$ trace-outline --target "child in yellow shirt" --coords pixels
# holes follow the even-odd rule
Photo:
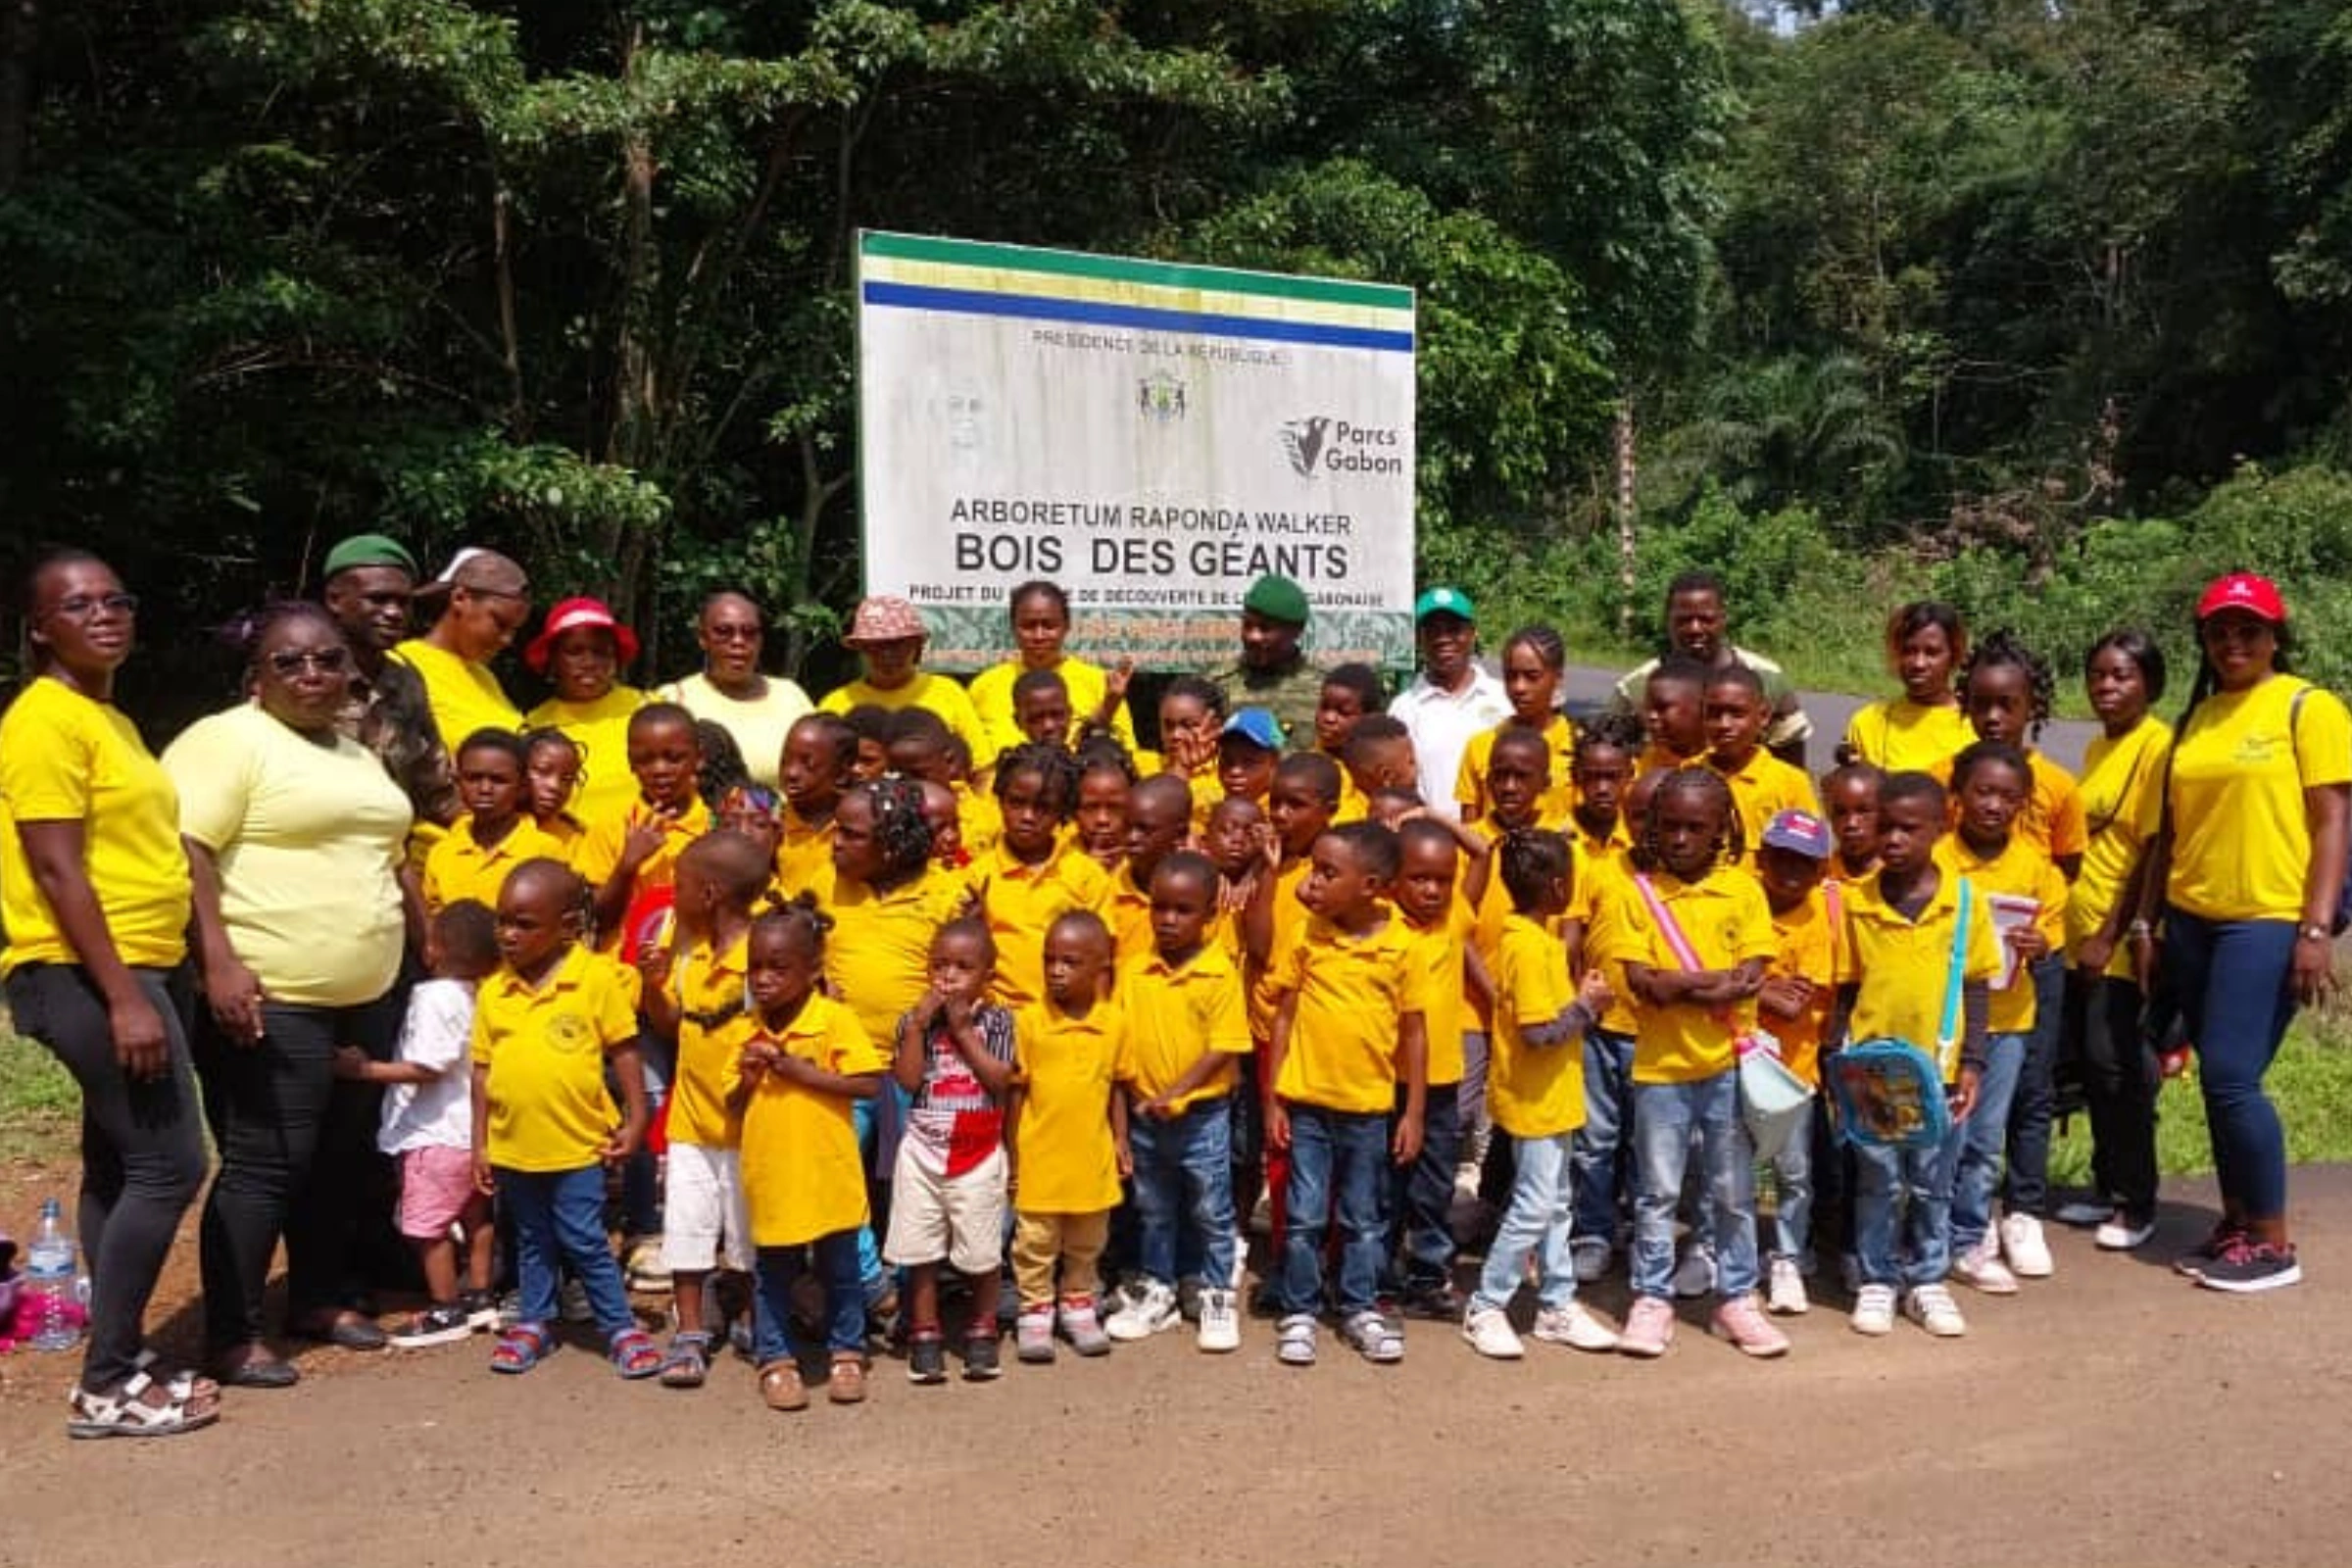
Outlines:
[[[1071,836],[1089,858],[1114,878],[1127,858],[1131,795],[1137,779],[1129,757],[1107,734],[1089,738],[1075,750],[1076,790],[1071,814]]]
[[[1362,820],[1367,813],[1366,792],[1356,783],[1347,763],[1350,743],[1359,724],[1369,715],[1385,715],[1387,694],[1377,671],[1367,664],[1352,662],[1330,669],[1324,676],[1314,719],[1316,751],[1342,766],[1342,799],[1334,821]]]
[[[636,1152],[648,1115],[638,1038],[636,973],[579,946],[588,895],[578,875],[555,859],[523,861],[506,880],[497,911],[503,966],[478,989],[471,1041],[474,1181],[480,1192],[497,1198],[513,1225],[521,1296],[520,1319],[499,1337],[491,1361],[494,1372],[526,1373],[553,1351],[559,1265],[580,1279],[614,1368],[625,1379],[653,1377],[664,1361],[655,1340],[637,1327],[604,1228],[605,1169]],[[606,1081],[608,1064],[622,1093],[617,1112]]]
[[[1447,1323],[1460,1320],[1463,1302],[1451,1280],[1456,1248],[1449,1216],[1465,1124],[1466,1027],[1477,1020],[1468,1004],[1474,992],[1483,1004],[1489,995],[1487,969],[1472,941],[1473,913],[1458,890],[1462,856],[1455,823],[1417,815],[1396,828],[1400,859],[1394,900],[1429,975],[1424,1133],[1421,1150],[1413,1163],[1395,1168],[1389,1200],[1395,1233],[1392,1277],[1400,1307],[1409,1315]]]
[[[523,732],[526,763],[525,805],[539,830],[561,846],[563,859],[575,860],[586,828],[569,809],[585,764],[578,744],[560,730],[542,729]]]
[[[1819,818],[1819,805],[1811,780],[1803,770],[1777,758],[1763,747],[1762,738],[1772,712],[1762,677],[1742,663],[1713,671],[1705,690],[1704,716],[1711,748],[1707,760],[1729,782],[1741,822],[1741,860],[1753,852],[1769,822],[1782,811],[1794,810]]]
[[[1778,812],[1763,828],[1751,863],[1771,912],[1776,952],[1758,996],[1760,1025],[1778,1041],[1780,1058],[1796,1076],[1819,1090],[1822,1040],[1841,974],[1839,919],[1823,891],[1824,874],[1833,850],[1829,829],[1816,814],[1794,809]],[[1800,1315],[1810,1310],[1805,1278],[1810,1263],[1814,1169],[1837,1155],[1825,1107],[1817,1097],[1813,1127],[1793,1135],[1774,1161],[1775,1230],[1767,1276],[1767,1307],[1775,1315]]]
[[[992,851],[976,856],[968,876],[999,956],[990,999],[1014,1013],[1041,999],[1045,933],[1058,915],[1077,909],[1100,913],[1109,904],[1110,878],[1065,831],[1077,799],[1077,763],[1066,750],[1032,742],[1005,753],[997,769],[994,785],[1004,823],[1003,839]]]
[[[1661,660],[1645,680],[1642,721],[1647,746],[1635,766],[1639,775],[1703,763],[1709,743],[1705,717],[1706,690],[1715,670],[1687,655],[1673,654]]]
[[[625,806],[590,823],[577,852],[576,867],[590,885],[600,948],[632,963],[647,941],[660,935],[655,919],[669,909],[678,855],[711,826],[710,810],[699,794],[703,753],[692,714],[675,704],[657,703],[638,709],[627,723],[627,766],[638,782],[635,795]]]
[[[457,902],[467,899],[494,909],[506,876],[523,860],[538,858],[564,858],[566,851],[560,841],[540,831],[525,809],[527,757],[524,740],[512,731],[484,729],[466,737],[455,760],[460,796],[466,810],[425,855],[420,890],[428,916]]]
[[[1015,1016],[1018,1075],[1006,1115],[1005,1142],[1012,1168],[1015,1219],[1011,1257],[1019,1298],[1015,1354],[1024,1362],[1052,1362],[1056,1322],[1077,1355],[1098,1356],[1112,1348],[1098,1312],[1099,1267],[1123,1178],[1131,1171],[1125,1099],[1113,1087],[1126,1047],[1122,1010],[1111,1001],[1112,944],[1106,924],[1092,911],[1071,911],[1056,918],[1047,932],[1043,956],[1044,999]]]
[[[1137,781],[1128,797],[1126,855],[1113,877],[1107,916],[1114,940],[1114,964],[1121,970],[1153,952],[1151,885],[1158,867],[1172,855],[1185,847],[1190,836],[1190,794],[1181,778],[1159,773]]]
[[[828,902],[832,884],[831,853],[834,814],[842,796],[854,781],[858,751],[857,733],[838,715],[820,713],[804,716],[789,729],[779,763],[779,784],[784,803],[776,866],[778,886],[788,900],[804,892],[813,893],[820,904]]]
[[[1475,823],[1492,812],[1491,754],[1499,737],[1523,732],[1541,737],[1545,749],[1544,789],[1536,810],[1545,822],[1560,822],[1573,807],[1572,760],[1577,728],[1558,709],[1559,691],[1565,672],[1565,644],[1557,630],[1547,625],[1529,625],[1512,632],[1500,652],[1501,677],[1513,713],[1500,724],[1473,736],[1463,752],[1454,786],[1460,820]]]
[[[1332,824],[1341,797],[1339,768],[1319,754],[1303,753],[1283,758],[1266,796],[1265,826],[1258,839],[1259,858],[1239,922],[1249,988],[1249,1018],[1257,1053],[1245,1071],[1250,1077],[1248,1092],[1261,1107],[1273,1080],[1269,1057],[1279,998],[1271,976],[1307,923],[1308,911],[1298,895],[1309,871],[1312,847]],[[1270,1200],[1271,1243],[1279,1255],[1286,1231],[1288,1181],[1287,1151],[1267,1141],[1254,1126],[1245,1131],[1241,1157],[1246,1163],[1236,1182],[1236,1210],[1249,1213],[1259,1191],[1253,1170],[1262,1154],[1263,1177]]]

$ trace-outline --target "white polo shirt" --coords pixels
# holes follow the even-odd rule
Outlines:
[[[1467,680],[1458,692],[1446,691],[1421,671],[1390,705],[1389,712],[1406,726],[1415,750],[1421,793],[1430,809],[1452,819],[1459,814],[1453,796],[1453,782],[1471,738],[1508,719],[1512,710],[1500,678],[1474,660]]]

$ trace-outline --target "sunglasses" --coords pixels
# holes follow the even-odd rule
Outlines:
[[[269,655],[266,662],[280,678],[290,678],[306,670],[323,674],[343,673],[349,665],[349,654],[343,648],[328,648],[319,650],[284,650]]]
[[[89,619],[100,611],[127,615],[135,614],[139,602],[136,596],[126,592],[118,592],[101,596],[74,595],[59,601],[50,612],[75,619]]]

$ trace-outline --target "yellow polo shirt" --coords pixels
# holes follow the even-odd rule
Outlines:
[[[741,1127],[741,1168],[753,1245],[758,1248],[798,1246],[863,1225],[869,1217],[865,1174],[855,1119],[854,1101],[798,1087],[763,1072],[746,1099]],[[888,1071],[890,1053],[861,1027],[854,1011],[820,993],[810,994],[793,1020],[779,1031],[750,1030],[745,1040],[765,1037],[786,1053],[842,1077],[859,1077]]]
[[[0,718],[0,920],[7,942],[0,974],[26,962],[79,963],[34,879],[18,829],[25,823],[75,822],[83,829],[83,866],[119,956],[125,965],[160,968],[175,965],[184,957],[191,900],[190,872],[180,838],[179,806],[172,780],[147,749],[130,720],[117,708],[86,697],[52,677],[40,676],[24,687]]]
[[[1854,712],[1843,741],[1864,760],[1888,772],[1933,769],[1947,762],[1977,738],[1959,705],[1926,708],[1903,697],[1870,704]]]
[[[895,1045],[898,1021],[927,990],[929,947],[940,926],[962,911],[968,889],[960,876],[929,866],[913,880],[880,894],[864,883],[839,882],[828,909],[836,922],[825,944],[825,973],[829,993],[851,1008],[860,1028],[887,1051]]]
[[[975,754],[975,766],[988,766],[1002,753],[1027,741],[1016,722],[1012,689],[1027,667],[1017,656],[975,674],[965,695],[987,738],[987,754]],[[1054,668],[1068,693],[1073,728],[1100,708],[1106,691],[1107,673],[1102,667],[1066,653]],[[1126,702],[1120,701],[1110,715],[1110,730],[1131,755],[1137,751],[1137,741]]]
[[[2067,855],[2083,855],[2088,845],[2086,810],[2075,775],[2037,751],[2027,752],[2031,774],[2029,798],[2015,824],[2017,831],[2054,859]],[[1927,770],[1949,790],[1955,757]],[[1960,808],[1956,799],[1950,804],[1956,824]]]
[[[1632,862],[1629,854],[1598,862],[1580,865],[1569,917],[1582,919],[1586,926],[1581,957],[1586,971],[1599,965],[1611,988],[1611,1002],[1602,1013],[1597,1028],[1620,1037],[1633,1037],[1640,1028],[1631,996],[1620,975],[1611,973],[1596,956],[1607,951],[1611,943],[1622,939],[1618,930],[1623,920],[1622,898],[1635,895],[1631,882]]]
[[[1586,1117],[1581,1044],[1573,1040],[1541,1047],[1526,1042],[1525,1028],[1554,1023],[1578,995],[1569,975],[1565,951],[1556,933],[1521,914],[1506,919],[1494,963],[1494,1012],[1489,1095],[1494,1125],[1516,1139],[1551,1138],[1580,1128]]]
[[[1703,970],[1731,969],[1752,958],[1769,962],[1776,953],[1768,905],[1752,877],[1736,871],[1719,871],[1696,883],[1686,883],[1662,870],[1649,878],[1656,897],[1675,917]],[[1735,1038],[1756,1026],[1753,999],[1720,1009],[1694,1004],[1655,1005],[1634,1000],[1636,1048],[1632,1076],[1637,1083],[1681,1083],[1704,1080],[1732,1070],[1736,1064]],[[1605,930],[1605,942],[1593,958],[1608,965],[1607,977],[1613,988],[1630,993],[1624,966],[1636,962],[1657,970],[1680,972],[1682,968],[1633,877],[1608,889],[1613,906]]]
[[[2055,952],[2063,952],[2068,888],[2048,855],[2020,832],[2013,832],[2005,849],[1993,857],[1979,856],[1953,831],[1936,844],[1936,853],[1947,873],[1963,874],[1974,884],[1980,902],[1993,893],[2034,900],[2040,906],[2034,923]],[[2027,1033],[2035,1026],[2036,996],[2030,972],[2022,961],[2016,966],[2011,984],[1990,992],[1986,1028],[1993,1033]]]
[[[2169,727],[2152,716],[2144,716],[2137,726],[2118,741],[2101,734],[2086,747],[2080,790],[2089,842],[2068,903],[2067,935],[2069,956],[2079,956],[2081,946],[2105,924],[2148,846],[2161,829],[2165,774],[2172,737]],[[2106,974],[2129,979],[2132,973],[2130,947],[2119,939]]]
[[[1425,928],[1397,911],[1397,916],[1414,940],[1416,954],[1427,970],[1427,1084],[1435,1086],[1457,1085],[1465,1073],[1463,1035],[1468,1008],[1465,967],[1466,952],[1472,940],[1474,915],[1457,891],[1439,921]]]
[[[728,1108],[727,1099],[738,1078],[737,1064],[741,1051],[758,1030],[745,991],[748,974],[748,932],[719,952],[704,939],[676,957],[668,985],[669,996],[680,1010],[676,1066],[668,1102],[667,1134],[671,1142],[706,1149],[735,1149],[741,1142],[741,1116]]]
[[[1413,961],[1414,935],[1395,916],[1367,936],[1349,936],[1319,916],[1310,919],[1298,938],[1280,956],[1270,978],[1276,995],[1296,992],[1298,1003],[1275,1091],[1285,1100],[1341,1112],[1386,1112],[1394,1109],[1401,1068],[1397,1051],[1401,1016],[1410,1013],[1428,1016],[1430,980],[1426,964]]]
[[[1151,923],[1151,901],[1149,890],[1136,884],[1131,865],[1123,863],[1111,877],[1108,905],[1102,911],[1111,929],[1114,941],[1114,956],[1121,969],[1151,954],[1156,946]]]
[[[602,888],[617,868],[627,834],[641,822],[657,822],[662,827],[663,843],[637,868],[631,898],[632,902],[652,891],[675,886],[677,860],[689,845],[711,830],[713,813],[699,798],[674,818],[658,812],[640,797],[632,796],[620,808],[590,822],[574,854],[573,864],[593,892]],[[619,940],[620,931],[608,933],[607,949]]]
[[[398,644],[389,656],[413,667],[423,683],[436,728],[453,760],[466,738],[479,728],[493,728],[519,731],[523,718],[491,670],[418,637]]]
[[[2174,907],[2211,921],[2271,920],[2301,921],[2312,850],[2303,790],[2352,782],[2352,717],[2333,694],[2290,676],[2275,676],[2244,692],[2210,695],[2192,713],[2173,748],[2170,791],[2174,838],[2167,894]],[[2297,715],[2293,696],[2309,690]]]
[[[488,1159],[495,1166],[528,1172],[568,1172],[599,1164],[603,1144],[621,1119],[605,1082],[607,1052],[638,1041],[639,978],[634,970],[574,945],[537,990],[504,967],[482,983],[478,990],[470,1049],[472,1063],[487,1067]]]
[[[531,729],[556,729],[579,745],[583,760],[579,781],[569,806],[572,811],[590,824],[624,811],[639,798],[639,783],[629,767],[627,738],[631,716],[649,701],[643,690],[617,684],[594,703],[576,704],[550,698],[529,711],[524,720]]]
[[[831,816],[820,824],[809,823],[786,804],[781,810],[782,831],[777,853],[777,886],[789,899],[805,891],[813,893],[822,902],[830,903],[834,879],[832,857],[835,829]]]
[[[1847,1036],[1854,1041],[1892,1037],[1937,1055],[1946,1083],[1958,1080],[1960,1040],[1943,1041],[1939,1035],[1955,944],[1960,877],[1945,869],[1936,890],[1915,920],[1906,918],[1883,900],[1879,876],[1839,886],[1844,910],[1848,981],[1857,987]],[[1973,898],[1971,923],[1960,944],[1963,981],[1991,981],[2001,966],[1999,943],[1982,895]]]
[[[1742,824],[1742,859],[1752,857],[1759,846],[1765,828],[1779,811],[1796,809],[1820,816],[1819,802],[1810,777],[1802,770],[1776,758],[1760,746],[1740,768],[1732,772],[1710,759],[1708,764],[1726,779]]]
[[[1777,952],[1766,970],[1769,976],[1803,979],[1813,985],[1812,1001],[1795,1019],[1760,1012],[1758,1025],[1781,1041],[1781,1060],[1797,1076],[1818,1088],[1820,1048],[1836,1000],[1836,987],[1845,979],[1841,933],[1837,919],[1833,918],[1823,888],[1816,887],[1794,909],[1770,915]]]
[[[860,677],[827,694],[817,705],[822,711],[843,715],[859,706],[872,706],[893,711],[909,707],[924,707],[935,713],[969,747],[975,770],[987,767],[996,760],[989,748],[989,736],[974,711],[963,687],[945,675],[918,670],[906,684],[887,691],[871,686]]]
[[[1311,861],[1302,856],[1276,868],[1271,913],[1272,934],[1265,966],[1253,976],[1248,994],[1250,1026],[1255,1041],[1270,1041],[1279,993],[1272,980],[1288,949],[1296,945],[1311,916],[1296,896],[1310,868]],[[1238,952],[1243,942],[1241,912],[1236,910],[1230,925]]]
[[[1063,839],[1042,862],[1023,862],[1003,847],[976,860],[968,872],[996,946],[997,961],[989,998],[1013,1012],[1044,999],[1043,950],[1049,929],[1057,917],[1074,909],[1105,914],[1110,897],[1110,877],[1071,840]]]
[[[1538,799],[1538,816],[1547,824],[1561,820],[1571,812],[1577,799],[1572,776],[1576,732],[1573,722],[1562,713],[1555,713],[1543,731],[1550,755],[1548,787]],[[1453,789],[1462,821],[1484,820],[1494,805],[1486,784],[1494,744],[1499,733],[1522,726],[1515,717],[1472,736],[1464,750]]]
[[[1082,1017],[1073,1016],[1046,1001],[1016,1013],[1016,1054],[1023,1079],[1017,1134],[1017,1209],[1023,1213],[1093,1214],[1116,1207],[1122,1196],[1109,1119],[1109,1102],[1125,1046],[1123,1011],[1112,1002],[1099,1002]]]
[[[953,786],[956,801],[959,843],[966,855],[975,862],[1000,847],[1003,834],[1003,819],[1001,808],[994,796],[959,782]]]
[[[1150,1100],[1165,1093],[1204,1052],[1215,1052],[1232,1059],[1250,1054],[1252,1049],[1240,971],[1232,956],[1211,942],[1182,965],[1172,965],[1155,951],[1121,968],[1118,984],[1127,1021],[1126,1052],[1120,1066],[1121,1079],[1138,1099]],[[1178,1111],[1229,1094],[1236,1079],[1230,1059],[1173,1106]]]
[[[487,847],[475,841],[470,813],[460,817],[426,855],[420,889],[428,913],[436,913],[449,905],[470,899],[495,911],[505,880],[516,865],[534,858],[547,858],[569,863],[564,843],[539,829],[529,815],[518,815],[504,837]]]

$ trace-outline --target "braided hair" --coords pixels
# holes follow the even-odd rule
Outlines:
[[[1014,777],[1028,772],[1041,778],[1046,807],[1066,821],[1076,806],[1081,768],[1077,758],[1061,747],[1038,742],[1027,742],[1005,750],[997,760],[993,791],[1000,803],[1007,797]]]
[[[1506,656],[1513,647],[1524,646],[1536,655],[1545,667],[1555,674],[1565,672],[1566,651],[1563,637],[1557,629],[1547,624],[1529,624],[1514,630],[1503,642],[1502,651]]]
[[[1548,912],[1554,890],[1572,876],[1572,852],[1565,836],[1553,830],[1528,827],[1506,831],[1495,850],[1498,872],[1516,912],[1535,917]]]
[[[2028,735],[2036,740],[2052,713],[2055,696],[2055,676],[2047,661],[2025,646],[2007,627],[1992,631],[1970,650],[1960,671],[1959,687],[1964,697],[1975,674],[1983,668],[2011,667],[2022,670],[2027,676],[2031,702]]]
[[[1672,793],[1688,792],[1703,796],[1716,809],[1721,825],[1711,852],[1710,868],[1738,860],[1745,852],[1744,828],[1729,784],[1720,774],[1707,767],[1679,767],[1666,772],[1654,790],[1642,818],[1642,852],[1650,865],[1664,866],[1659,844],[1659,803]]]
[[[764,930],[781,934],[792,947],[804,947],[812,960],[821,961],[827,935],[835,921],[821,906],[813,893],[805,890],[789,899],[774,893],[768,894],[760,912],[754,918],[751,929],[755,937]]]
[[[881,881],[897,881],[917,875],[929,860],[933,846],[933,831],[922,810],[923,795],[919,781],[894,775],[857,785],[854,792],[866,799],[874,818],[874,840],[882,861]]]
[[[1632,712],[1608,711],[1579,724],[1572,751],[1573,763],[1581,765],[1590,751],[1616,750],[1631,758],[1640,758],[1647,740],[1641,718]]]

